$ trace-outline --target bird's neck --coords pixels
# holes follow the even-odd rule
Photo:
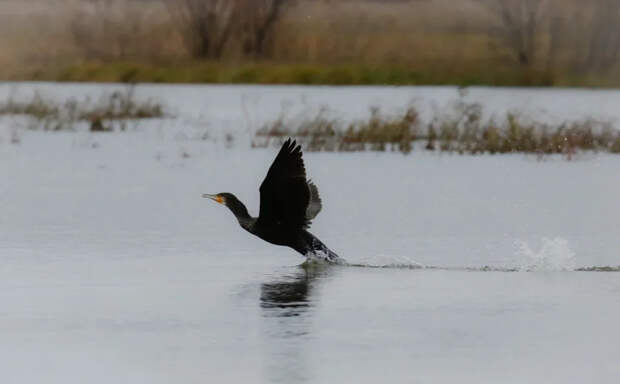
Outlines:
[[[256,220],[256,219],[249,216],[247,218],[243,218],[237,217],[239,223],[241,227],[250,232],[253,233],[253,226]]]
[[[237,203],[228,207],[236,217],[239,223],[243,228],[248,229],[250,228],[254,221],[254,219],[250,216],[248,211],[244,204],[238,201]]]

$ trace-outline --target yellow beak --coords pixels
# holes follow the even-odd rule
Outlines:
[[[217,202],[218,203],[222,204],[224,203],[224,199],[221,196],[217,195],[203,194],[202,197],[204,198],[208,198],[212,200]]]

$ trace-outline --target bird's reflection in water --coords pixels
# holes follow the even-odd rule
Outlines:
[[[333,267],[327,264],[304,263],[292,274],[281,276],[276,280],[262,284],[261,289],[260,304],[264,311],[263,315],[270,316],[283,317],[298,316],[304,313],[312,304],[312,299],[311,294],[316,282],[328,277]]]
[[[312,337],[312,326],[311,322],[312,314],[318,303],[317,287],[333,272],[333,267],[328,265],[304,264],[292,274],[282,276],[276,280],[264,283],[261,287],[260,303],[264,327],[264,334],[268,351],[265,355],[268,360],[266,365],[269,382],[300,382],[312,379],[311,374],[312,370],[307,365],[307,343]]]
[[[261,293],[260,304],[265,316],[285,317],[298,316],[304,313],[308,308],[310,304],[310,299],[309,294],[311,289],[310,286],[314,277],[309,275],[304,269],[294,275],[282,277],[279,280],[262,284],[261,289]]]

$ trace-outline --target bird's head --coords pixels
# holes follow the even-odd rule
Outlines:
[[[243,203],[239,200],[233,194],[229,193],[219,193],[214,195],[208,194],[203,194],[202,197],[210,199],[229,208],[237,217],[249,217],[247,210]]]

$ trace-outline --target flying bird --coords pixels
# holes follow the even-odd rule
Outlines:
[[[337,261],[338,256],[307,230],[310,226],[312,221],[322,209],[322,203],[316,185],[306,178],[306,173],[302,156],[301,146],[289,138],[285,141],[267,173],[260,187],[260,209],[258,217],[251,217],[245,205],[231,193],[203,194],[203,198],[208,198],[226,206],[234,214],[242,228],[264,240],[273,244],[290,247],[306,257],[324,259],[331,262]]]

